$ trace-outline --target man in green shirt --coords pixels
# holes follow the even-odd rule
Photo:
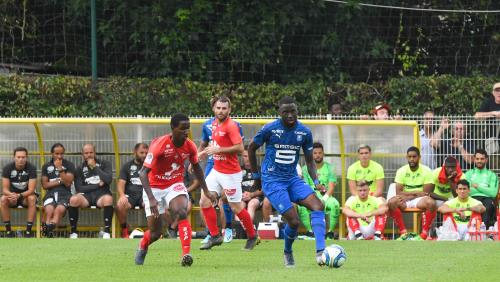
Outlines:
[[[443,214],[443,221],[451,219],[456,230],[459,234],[459,240],[465,240],[469,225],[473,219],[480,220],[482,215],[486,210],[486,209],[481,202],[469,196],[470,188],[469,182],[464,178],[457,183],[456,191],[458,196],[445,202],[438,210],[439,212]]]
[[[435,169],[432,173],[434,187],[432,196],[436,201],[438,207],[442,205],[446,201],[453,198],[457,195],[455,191],[458,181],[466,178],[460,167],[457,159],[453,157],[447,157],[444,162],[442,166]]]
[[[429,229],[436,214],[436,201],[429,196],[433,187],[432,172],[428,167],[419,163],[420,159],[420,150],[413,146],[407,149],[407,157],[408,164],[398,169],[395,179],[396,187],[396,196],[392,197],[388,202],[389,209],[392,213],[397,210],[403,210],[407,208],[418,208],[425,211],[422,216],[422,231],[420,235],[421,239],[426,239],[428,234]],[[403,222],[397,222],[402,239],[406,237],[406,229]]]
[[[343,214],[347,217],[347,221],[349,232],[349,240],[361,240],[374,238],[376,240],[380,240],[385,227],[385,215],[388,209],[386,203],[381,203],[377,198],[369,195],[370,188],[369,190],[368,182],[364,180],[357,181],[357,195],[349,198],[346,202],[344,207],[342,210]]]
[[[333,196],[334,189],[337,181],[335,173],[332,165],[324,161],[324,149],[322,144],[318,142],[313,144],[313,158],[315,163],[319,182],[326,188],[325,192],[316,190],[313,180],[309,174],[306,165],[302,169],[303,177],[305,182],[315,191],[318,197],[325,204],[325,213],[329,219],[328,229],[326,235],[327,238],[333,239],[334,235],[333,232],[337,224],[340,211],[340,206],[338,201]],[[298,213],[301,221],[308,232],[308,236],[312,236],[312,228],[310,218],[310,213],[308,209],[302,206],[298,206]]]
[[[356,181],[362,180],[366,180],[370,188],[370,195],[377,197],[382,197],[384,188],[384,170],[382,166],[375,161],[371,160],[371,153],[372,151],[370,146],[363,144],[358,147],[358,158],[360,159],[351,165],[350,165],[347,171],[347,178],[350,191],[351,195],[356,195],[357,191],[356,186]]]
[[[488,153],[483,149],[476,149],[474,156],[474,168],[466,172],[465,175],[466,179],[470,182],[470,196],[475,199],[480,201],[487,210],[482,215],[482,219],[487,228],[494,225],[495,221],[495,202],[498,192],[498,178],[496,174],[485,167],[488,162]]]

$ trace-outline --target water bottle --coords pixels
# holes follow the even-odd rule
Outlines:
[[[480,226],[481,235],[480,239],[481,237],[481,240],[485,240],[486,238],[486,226],[484,222],[482,222]]]

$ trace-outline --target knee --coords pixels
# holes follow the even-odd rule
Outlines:
[[[0,202],[1,206],[8,206],[8,198],[5,196],[1,196],[0,198]]]
[[[78,207],[78,206],[80,202],[80,200],[78,196],[73,196],[70,198],[69,205],[72,207]]]
[[[113,200],[112,196],[108,195],[106,195],[102,197],[102,205],[104,206],[108,206],[113,205]]]
[[[151,231],[150,235],[151,237],[151,241],[153,241],[153,242],[157,240],[161,237],[161,231],[154,230],[156,231]]]
[[[187,218],[187,213],[188,215],[187,208],[182,208],[174,212],[176,218],[180,220],[183,220]]]
[[[437,209],[436,203],[435,200],[429,197],[427,197],[426,202],[426,208],[433,211]]]
[[[27,203],[29,206],[33,206],[37,203],[36,202],[37,199],[35,195],[31,195],[27,197]]]
[[[312,206],[312,210],[315,211],[324,211],[325,207],[323,203],[324,202],[322,202],[318,200],[318,202]]]
[[[290,220],[287,220],[288,225],[293,229],[297,229],[299,226],[300,222],[298,218],[294,218]]]
[[[203,194],[202,195],[200,199],[200,207],[205,208],[207,208],[211,206],[212,204],[209,198],[207,197]]]

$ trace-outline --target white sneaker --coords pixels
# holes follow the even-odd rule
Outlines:
[[[106,232],[103,232],[102,238],[105,239],[111,239],[111,237],[110,233]]]
[[[78,234],[76,233],[71,233],[69,238],[72,239],[77,239],[78,238]]]
[[[230,228],[225,228],[224,233],[224,243],[228,243],[232,241],[233,237],[233,230]]]
[[[209,234],[199,243],[204,244],[206,244],[209,240],[211,237],[211,235]]]

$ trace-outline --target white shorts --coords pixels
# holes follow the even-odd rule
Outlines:
[[[407,201],[406,202],[406,207],[409,208],[417,208],[417,206],[418,202],[424,198],[425,197],[418,197],[411,200]]]
[[[231,174],[225,174],[212,169],[209,174],[206,178],[206,182],[208,190],[212,192],[216,192],[220,197],[223,190],[227,198],[228,202],[241,202],[242,196],[242,190],[241,186],[242,178],[242,172]]]
[[[151,187],[152,192],[154,197],[158,203],[158,208],[159,214],[165,213],[165,210],[168,209],[170,201],[180,195],[185,195],[189,200],[189,196],[187,190],[184,183],[176,183],[165,189],[162,189]],[[147,195],[143,190],[143,195],[144,209],[147,218],[152,215],[150,208],[150,203]]]
[[[360,231],[365,239],[368,239],[374,236],[375,232],[375,223],[376,221],[374,216],[372,219],[372,220],[369,225],[364,225],[360,224]],[[350,228],[348,224],[348,220],[346,220],[346,222],[348,229],[348,239],[351,240],[355,240],[354,231],[350,229]]]

